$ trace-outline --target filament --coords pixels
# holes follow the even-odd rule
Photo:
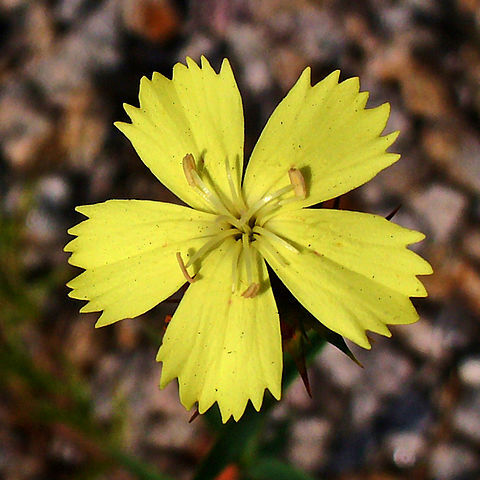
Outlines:
[[[243,234],[242,236],[242,240],[244,256],[247,275],[247,280],[249,285],[250,284],[252,283],[252,264],[250,246],[250,242],[248,236],[249,235]]]
[[[233,204],[237,211],[237,213],[240,213],[240,210],[246,208],[240,191],[240,195],[235,186],[232,176],[228,155],[225,159],[226,174],[232,196]]]
[[[241,221],[231,215],[220,215],[214,220],[218,223],[222,223],[220,222],[224,221],[236,227],[240,230],[240,231],[245,229],[245,225],[239,222]]]
[[[210,240],[205,243],[189,260],[186,266],[187,268],[193,264],[200,258],[226,238],[235,235],[239,233],[237,229],[230,229],[219,233]]]
[[[223,204],[216,194],[210,190],[207,186],[201,179],[196,170],[192,170],[191,174],[196,186],[200,191],[199,193],[216,208],[218,212],[222,212],[227,215],[231,215],[227,208]]]
[[[289,264],[285,260],[280,254],[278,250],[273,246],[269,240],[263,237],[258,234],[254,234],[255,240],[251,245],[265,258],[265,254],[260,250],[264,249],[283,267],[285,267]]]
[[[240,221],[244,223],[251,217],[259,210],[273,200],[290,191],[294,188],[292,184],[286,186],[271,194],[267,195],[256,202],[241,216]]]
[[[179,264],[181,270],[186,280],[191,284],[195,282],[195,278],[194,278],[190,276],[184,263],[180,252],[177,252],[176,255],[177,260]]]
[[[238,239],[235,243],[235,249],[238,251],[233,255],[232,272],[232,294],[236,291],[238,279],[238,272],[239,268],[238,267],[240,254],[242,246]]]
[[[254,233],[257,233],[282,245],[283,247],[296,254],[300,251],[288,242],[269,230],[259,226],[255,226],[253,230]]]

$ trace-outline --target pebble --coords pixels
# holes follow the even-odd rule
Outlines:
[[[64,105],[68,100],[72,92],[88,87],[93,73],[104,73],[119,66],[121,55],[117,46],[119,33],[118,22],[118,13],[119,3],[115,0],[109,0],[104,2],[87,17],[82,20],[57,46],[54,52],[28,64],[27,70],[32,80],[43,89],[53,103]]]
[[[88,3],[88,0],[60,0],[57,5],[55,9],[55,14],[58,19],[64,22],[72,22],[81,18],[82,12],[86,7]]]
[[[438,362],[445,359],[449,354],[449,344],[445,330],[440,325],[436,324],[427,318],[423,318],[416,323],[405,327],[398,327],[394,328],[395,335],[405,341],[409,348],[418,355],[425,359]]]
[[[362,383],[353,393],[353,399],[351,403],[351,423],[353,428],[362,429],[366,429],[372,422],[375,416],[381,407],[382,403],[382,397],[368,385]]]
[[[451,239],[452,235],[462,228],[468,202],[467,198],[460,192],[452,187],[444,184],[435,183],[429,186],[422,192],[420,192],[413,197],[412,204],[419,215],[423,216],[428,223],[432,237],[432,241],[441,242],[446,242]]]
[[[292,424],[291,435],[289,443],[288,454],[289,461],[303,469],[310,472],[318,469],[323,466],[327,459],[327,454],[326,447],[330,438],[332,429],[330,424],[326,419],[320,418],[303,418]]]
[[[452,422],[456,431],[464,436],[474,442],[480,442],[480,390],[473,392],[466,392],[461,399],[459,404],[453,413]]]
[[[468,357],[461,361],[458,368],[458,372],[460,380],[467,386],[473,388],[480,388],[480,355]]]
[[[480,141],[476,132],[466,125],[443,123],[438,123],[433,126],[425,129],[423,133],[423,145],[431,157],[435,164],[439,166],[450,178],[477,194],[480,192]]]
[[[179,33],[181,19],[172,1],[166,0],[159,2],[155,0],[122,0],[122,16],[124,24],[128,30],[140,37],[144,37],[147,40],[159,44],[172,39],[175,34]]]
[[[364,375],[362,381],[369,385],[370,388],[382,396],[395,395],[405,391],[406,384],[412,378],[414,371],[411,361],[404,353],[394,350],[391,345],[385,346],[386,339],[380,345],[380,338],[374,345],[371,351],[363,355],[359,355],[359,359],[364,366]],[[408,325],[403,328],[408,328]]]
[[[149,426],[146,438],[142,435],[140,436],[139,440],[145,442],[147,446],[159,449],[183,449],[190,450],[195,439],[192,435],[192,426],[181,417],[175,416],[177,417],[167,417],[159,421],[156,421]]]
[[[70,200],[70,187],[62,176],[54,175],[47,175],[40,179],[36,188],[36,196],[40,204],[47,207],[57,208],[64,205],[68,201]]]
[[[317,358],[315,362],[319,370],[323,372],[326,377],[337,386],[344,390],[348,390],[353,388],[353,386],[361,382],[365,372],[361,368],[342,352],[332,345],[326,345],[325,347]]]
[[[464,233],[462,241],[462,245],[465,252],[473,259],[478,262],[480,262],[480,230],[477,226],[477,228],[473,228],[467,229]]]
[[[90,87],[86,86],[76,90],[72,90],[64,104],[63,117],[59,126],[59,141],[63,150],[66,154],[66,160],[76,171],[87,170],[95,175],[98,164],[98,158],[101,154],[108,131],[111,126],[102,101],[95,98],[95,93]],[[96,168],[91,168],[95,162]]]
[[[414,467],[423,457],[427,448],[427,443],[424,437],[417,432],[407,431],[401,431],[389,434],[385,440],[385,446],[391,457],[393,462],[398,468],[405,469]]]
[[[437,480],[465,480],[479,477],[474,476],[469,476],[477,472],[480,466],[479,457],[471,449],[460,444],[443,442],[434,447],[428,463],[428,469],[430,478]]]
[[[232,48],[239,60],[245,67],[243,74],[243,79],[247,87],[252,93],[257,95],[265,92],[272,87],[272,81],[269,70],[269,65],[264,55],[265,49],[269,42],[262,30],[252,28],[247,25],[234,25],[230,33],[229,38]]]
[[[32,169],[38,161],[41,152],[52,138],[54,131],[54,124],[48,114],[35,106],[29,97],[28,89],[22,84],[7,84],[0,94],[0,148],[8,164],[15,170],[23,171]]]

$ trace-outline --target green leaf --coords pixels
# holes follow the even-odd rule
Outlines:
[[[314,480],[311,476],[290,465],[278,460],[274,458],[264,458],[258,462],[251,468],[248,471],[247,478],[253,480]]]

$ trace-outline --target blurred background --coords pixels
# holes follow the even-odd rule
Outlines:
[[[339,67],[343,77],[360,76],[362,89],[370,91],[370,107],[389,101],[393,107],[388,130],[402,130],[393,150],[402,154],[402,160],[342,200],[344,207],[385,215],[401,204],[395,222],[427,233],[427,239],[415,248],[434,266],[435,275],[424,279],[430,298],[414,301],[423,319],[415,325],[395,328],[392,340],[377,337],[371,352],[353,350],[364,366],[363,370],[332,346],[326,346],[309,369],[314,400],[308,398],[300,381],[295,382],[269,416],[264,433],[276,454],[315,478],[352,480],[415,479],[464,480],[480,478],[480,362],[479,339],[480,282],[480,0],[365,0],[357,3],[344,0],[191,0],[0,0],[0,477],[8,480],[149,478],[148,468],[187,480],[212,445],[216,435],[203,417],[187,424],[190,414],[179,403],[175,384],[160,392],[157,387],[160,367],[154,360],[164,327],[164,316],[174,310],[174,304],[165,304],[140,317],[95,331],[96,314],[78,314],[81,303],[67,298],[66,282],[80,272],[67,264],[63,246],[70,240],[65,230],[82,219],[73,207],[116,197],[175,201],[138,158],[127,140],[111,124],[126,119],[121,102],[136,104],[140,77],[156,70],[170,77],[174,63],[205,54],[216,69],[224,56],[230,59],[242,94],[246,120],[246,153],[250,152],[269,115],[308,64],[315,82]],[[222,473],[223,480],[240,478],[233,466]]]

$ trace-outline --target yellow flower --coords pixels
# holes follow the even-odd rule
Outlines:
[[[172,80],[154,72],[152,80],[142,77],[139,96],[140,108],[124,105],[133,123],[116,123],[153,174],[190,207],[151,201],[115,200],[76,208],[89,218],[68,231],[77,237],[64,248],[72,253],[69,262],[86,270],[69,283],[71,297],[89,301],[80,312],[103,311],[96,327],[141,315],[177,291],[187,281],[191,282],[168,327],[157,357],[162,365],[161,387],[178,377],[180,400],[188,410],[196,403],[201,414],[217,402],[224,420],[241,418],[249,399],[258,411],[267,387],[276,399],[281,398],[282,354],[279,318],[267,271],[265,260],[305,308],[327,327],[365,348],[371,348],[365,330],[390,336],[387,324],[410,324],[419,318],[409,298],[428,295],[416,275],[433,273],[429,264],[405,246],[423,240],[424,234],[400,227],[378,216],[348,211],[305,208],[345,193],[361,185],[400,158],[397,154],[385,152],[399,132],[381,136],[389,116],[389,104],[365,110],[368,92],[359,92],[359,79],[352,78],[338,84],[338,70],[312,87],[308,67],[273,113],[253,151],[242,182],[244,130],[242,102],[229,62],[225,59],[218,75],[202,56],[201,67],[187,57],[187,65],[175,64]]]

